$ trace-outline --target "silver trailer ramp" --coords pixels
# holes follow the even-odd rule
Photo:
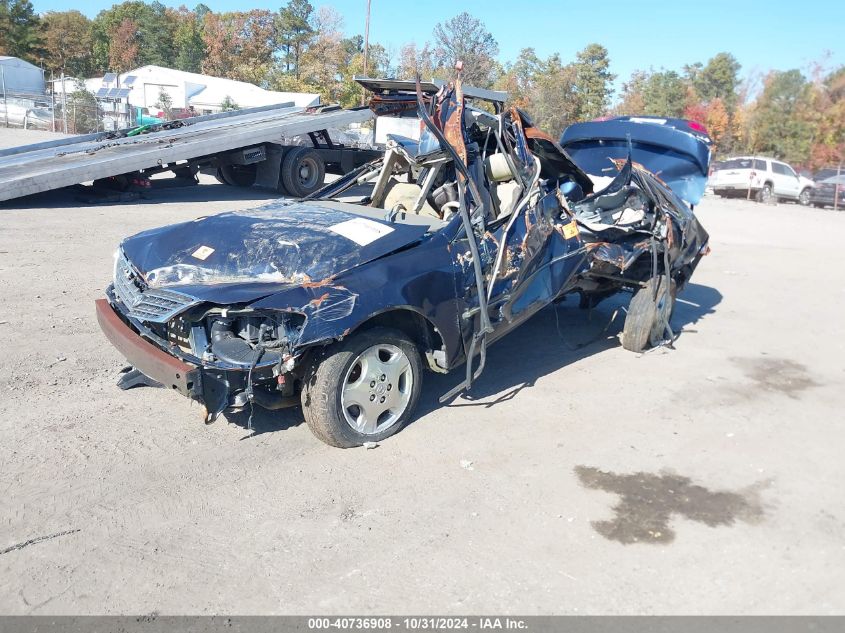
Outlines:
[[[371,119],[373,115],[369,109],[344,110],[340,109],[321,112],[311,112],[286,104],[229,112],[158,124],[150,131],[131,136],[108,133],[93,134],[8,149],[0,151],[0,202],[32,194],[127,173],[146,170],[268,143],[281,143],[283,139],[340,127]]]

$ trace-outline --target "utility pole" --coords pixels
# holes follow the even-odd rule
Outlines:
[[[370,15],[371,7],[371,0],[367,0],[366,18],[364,40],[364,51],[363,70],[363,74],[366,78],[368,75],[368,60],[369,38]],[[365,106],[366,96],[366,90],[362,88],[362,97],[361,104]]]
[[[63,127],[64,129],[63,131],[66,135],[68,132],[67,107],[66,82],[65,75],[63,70],[61,75],[62,95],[62,105]]]
[[[371,6],[371,0],[367,0],[366,21],[365,25],[364,46],[364,60],[363,71],[365,76],[367,76],[368,70],[368,59],[369,37],[370,18]]]
[[[55,87],[56,85],[54,79],[55,79],[53,70],[51,70],[51,78],[50,82],[51,86],[50,94],[51,100],[51,105],[50,109],[51,115],[51,131],[56,133],[55,110]]]
[[[2,84],[3,96],[5,119],[5,127],[9,127],[8,114],[8,104],[6,95],[5,74],[4,66],[0,65],[0,76],[2,79]]]

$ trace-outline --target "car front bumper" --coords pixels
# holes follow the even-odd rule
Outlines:
[[[116,307],[107,299],[95,300],[97,321],[106,337],[134,368],[153,381],[202,404],[204,421],[211,422],[226,409],[242,409],[248,402],[246,392],[249,375],[248,368],[226,368],[189,362],[166,352],[155,340],[155,334],[149,333],[150,338],[145,337],[143,325],[122,316]],[[294,376],[286,374],[280,378],[273,372],[273,368],[265,366],[254,370],[254,386],[262,385],[253,392],[253,401],[268,410],[298,405],[299,400],[293,392]]]
[[[202,404],[206,421],[212,421],[229,405],[230,391],[231,387],[224,372],[207,372],[201,366],[183,361],[169,354],[145,338],[124,321],[107,299],[100,299],[95,301],[97,320],[105,336],[133,367],[152,380],[160,384]]]
[[[127,360],[131,365],[149,378],[190,398],[198,398],[201,394],[201,369],[197,366],[186,363],[168,354],[139,335],[122,320],[106,299],[95,300],[97,320],[104,334],[112,344]]]

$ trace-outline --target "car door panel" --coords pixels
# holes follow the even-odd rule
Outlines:
[[[528,205],[519,212],[506,236],[507,221],[499,221],[479,239],[479,252],[486,284],[493,284],[487,311],[494,330],[490,339],[496,339],[508,332],[550,303],[566,289],[577,273],[585,268],[586,253],[573,220],[561,212],[560,206],[554,193],[549,193],[536,204]],[[471,335],[477,324],[478,297],[475,292],[474,275],[469,248],[464,235],[455,241],[452,251],[458,268],[462,271],[463,279],[459,286],[467,289],[466,303],[467,313],[474,314],[475,324],[465,329],[465,335]],[[497,257],[504,241],[504,250],[499,271],[495,279],[491,279]]]

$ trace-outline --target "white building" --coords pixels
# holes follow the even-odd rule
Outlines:
[[[15,57],[5,56],[0,56],[0,94],[24,94],[41,95],[45,94],[45,84],[42,69],[30,63]]]
[[[290,102],[299,107],[319,105],[319,94],[269,91],[249,83],[188,72],[152,65],[148,65],[116,76],[108,73],[105,77],[85,80],[86,88],[100,98],[109,97],[103,90],[123,90],[119,97],[124,97],[130,105],[148,109],[152,113],[156,113],[161,91],[166,92],[170,96],[173,109],[193,110],[197,115],[216,113],[221,110],[221,104],[228,98],[242,108],[255,107]]]

